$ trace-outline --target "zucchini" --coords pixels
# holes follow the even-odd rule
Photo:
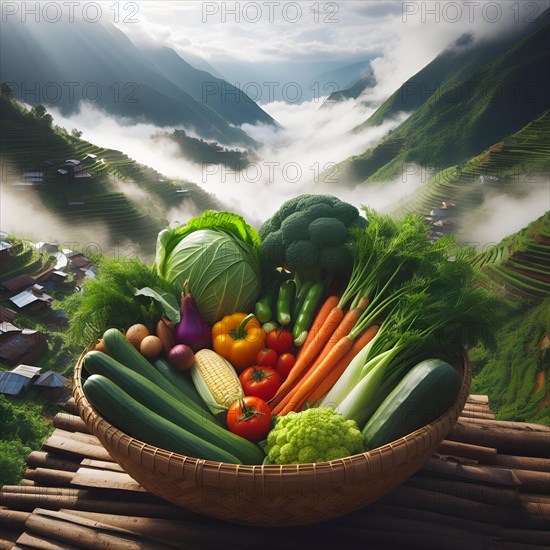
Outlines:
[[[457,370],[447,363],[439,359],[428,359],[413,367],[381,404],[366,424],[362,432],[366,449],[373,449],[394,441],[419,429],[437,418],[450,407],[455,400],[461,388],[462,380]]]
[[[218,423],[207,409],[198,412],[188,405],[193,402],[186,395],[183,401],[175,398],[166,392],[152,384],[149,380],[128,368],[102,352],[92,351],[86,354],[83,361],[84,366],[88,372],[106,377],[143,406],[206,441],[238,458],[240,462],[248,464],[261,464],[264,454],[259,447],[247,440],[230,432]]]
[[[185,394],[202,408],[204,408],[205,404],[196,389],[191,379],[187,374],[177,371],[163,358],[158,358],[153,362],[153,366],[171,383],[178,388],[181,392]]]
[[[228,452],[215,446],[145,407],[117,386],[114,382],[103,376],[94,374],[84,382],[83,389],[86,396],[93,405],[112,424],[130,436],[147,443],[169,451],[197,458],[239,464],[239,460]]]
[[[182,392],[155,368],[127,339],[118,329],[110,328],[103,334],[103,339],[108,355],[132,370],[143,376],[177,399],[181,398]]]

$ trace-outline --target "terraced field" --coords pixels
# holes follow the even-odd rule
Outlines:
[[[428,215],[430,210],[441,207],[443,201],[455,203],[456,207],[449,215],[454,223],[448,226],[453,232],[459,234],[463,226],[478,215],[482,215],[486,198],[500,192],[510,195],[521,194],[526,184],[538,185],[539,174],[550,172],[550,112],[549,110],[520,131],[464,164],[450,167],[438,173],[394,213],[398,215],[408,212],[416,212]],[[498,177],[498,183],[484,183],[480,180],[482,176]]]
[[[11,239],[13,246],[7,263],[0,263],[1,276],[2,280],[8,280],[19,276],[23,274],[33,276],[55,266],[55,258],[42,253],[21,240]]]
[[[102,225],[106,231],[99,231],[98,239],[109,241],[99,243],[107,249],[112,243],[127,242],[139,243],[140,254],[150,257],[153,252],[158,232],[170,223],[166,218],[167,211],[180,207],[185,211],[200,211],[221,206],[216,199],[191,182],[167,178],[149,167],[141,165],[119,151],[102,148],[39,123],[36,119],[18,109],[9,102],[2,100],[1,142],[3,171],[14,182],[18,182],[25,171],[38,171],[45,161],[53,161],[53,168],[46,171],[44,184],[32,188],[24,187],[25,199],[37,209],[45,208],[61,220],[76,227],[87,227],[90,223]],[[86,164],[85,170],[92,175],[92,180],[72,182],[56,173],[55,169],[70,158],[82,159],[87,154],[97,155],[96,161]],[[186,191],[178,194],[183,187]]]

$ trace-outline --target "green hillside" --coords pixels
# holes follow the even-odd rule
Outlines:
[[[54,166],[45,173],[45,183],[39,186],[25,188],[26,198],[39,209],[45,208],[59,219],[72,225],[75,229],[88,227],[90,223],[97,223],[107,231],[107,242],[98,243],[107,246],[113,243],[122,242],[139,243],[140,255],[150,257],[154,250],[157,233],[172,221],[167,219],[167,214],[181,208],[182,212],[197,211],[221,207],[216,199],[191,182],[166,178],[151,168],[139,164],[121,152],[100,147],[70,135],[61,128],[51,128],[47,120],[39,120],[12,100],[4,97],[0,102],[0,126],[3,173],[10,175],[11,183],[18,182],[25,171],[37,171],[45,161],[52,161]],[[82,159],[87,154],[97,155],[95,161],[86,165],[85,170],[92,175],[91,181],[70,181],[56,173],[56,168],[62,165],[66,159]]]
[[[546,214],[521,231],[505,239],[496,246],[475,258],[474,263],[479,269],[483,283],[502,297],[501,323],[497,330],[496,339],[497,345],[493,350],[480,345],[470,353],[474,375],[473,392],[490,394],[492,406],[501,419],[550,423],[550,315],[550,211]]]
[[[527,188],[532,191],[534,186],[541,186],[540,179],[542,174],[547,174],[550,170],[550,109],[517,132],[464,163],[450,167],[438,173],[423,186],[398,207],[397,215],[412,211],[427,215],[433,208],[440,208],[443,201],[453,202],[456,206],[450,214],[454,223],[451,230],[461,236],[463,230],[486,213],[486,199],[497,195],[513,197],[521,197]],[[499,177],[498,183],[486,185],[479,179],[483,176]]]
[[[440,169],[461,163],[521,128],[544,113],[549,108],[550,78],[547,68],[550,58],[550,54],[547,48],[547,38],[549,27],[548,23],[538,27],[528,36],[518,41],[498,58],[476,69],[473,73],[463,70],[446,79],[440,88],[421,104],[410,117],[382,141],[379,145],[340,164],[342,179],[354,183],[369,181],[383,181],[397,177],[404,163],[412,162]],[[384,119],[386,115],[375,114],[371,124]]]

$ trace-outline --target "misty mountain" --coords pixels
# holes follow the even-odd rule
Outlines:
[[[550,13],[548,9],[535,21],[520,31],[516,31],[487,41],[475,43],[472,36],[467,33],[458,38],[452,45],[436,56],[434,60],[405,82],[390,96],[370,118],[357,128],[358,131],[366,126],[377,125],[400,112],[411,113],[430,99],[433,94],[441,91],[444,86],[463,81],[483,66],[501,56],[515,44],[547,24],[550,17]]]
[[[531,34],[518,40],[499,57],[486,63],[473,72],[463,65],[462,77],[453,76],[415,110],[413,114],[376,147],[343,163],[343,168],[352,182],[393,177],[405,162],[414,162],[427,166],[437,166],[441,169],[450,165],[458,164],[488,148],[503,138],[517,131],[549,108],[550,104],[550,78],[547,70],[550,57],[548,46],[549,24],[531,26]]]
[[[230,123],[236,125],[261,123],[266,124],[273,124],[274,120],[242,91],[224,80],[216,77],[205,71],[198,70],[184,60],[173,50],[167,47],[156,48],[143,50],[145,56],[162,74],[168,80],[191,95],[196,101],[205,105],[217,113]]]
[[[331,70],[323,72],[312,79],[312,83],[317,83],[322,91],[331,93],[350,88],[360,79],[371,72],[370,61],[369,59],[359,62],[347,65]]]
[[[234,124],[263,122],[268,124],[275,122],[251,100],[227,83],[227,94],[219,99],[214,91],[218,85],[217,95],[221,94],[224,82],[204,71],[197,70],[168,48],[152,51],[138,47],[113,25],[91,24],[76,20],[72,23],[65,21],[53,25],[37,24],[32,21],[21,23],[12,18],[2,24],[0,68],[0,80],[12,83],[16,98],[30,104],[41,103],[57,107],[64,114],[77,113],[80,101],[87,101],[115,116],[162,126],[182,126],[188,131],[224,144],[254,145],[254,141]],[[213,92],[204,102],[200,90],[203,85]]]
[[[344,101],[350,99],[356,99],[364,92],[368,89],[373,88],[376,84],[376,80],[373,72],[371,69],[349,87],[332,93],[326,98],[324,106],[331,103]]]

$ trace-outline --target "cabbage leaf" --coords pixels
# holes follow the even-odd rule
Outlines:
[[[206,323],[213,324],[224,316],[238,311],[247,312],[251,310],[260,292],[261,287],[260,274],[260,256],[261,240],[255,230],[245,222],[243,218],[233,213],[206,211],[202,215],[192,219],[185,225],[177,228],[164,230],[158,235],[155,264],[158,275],[173,287],[175,292],[179,293],[185,281],[189,278],[189,288]]]

